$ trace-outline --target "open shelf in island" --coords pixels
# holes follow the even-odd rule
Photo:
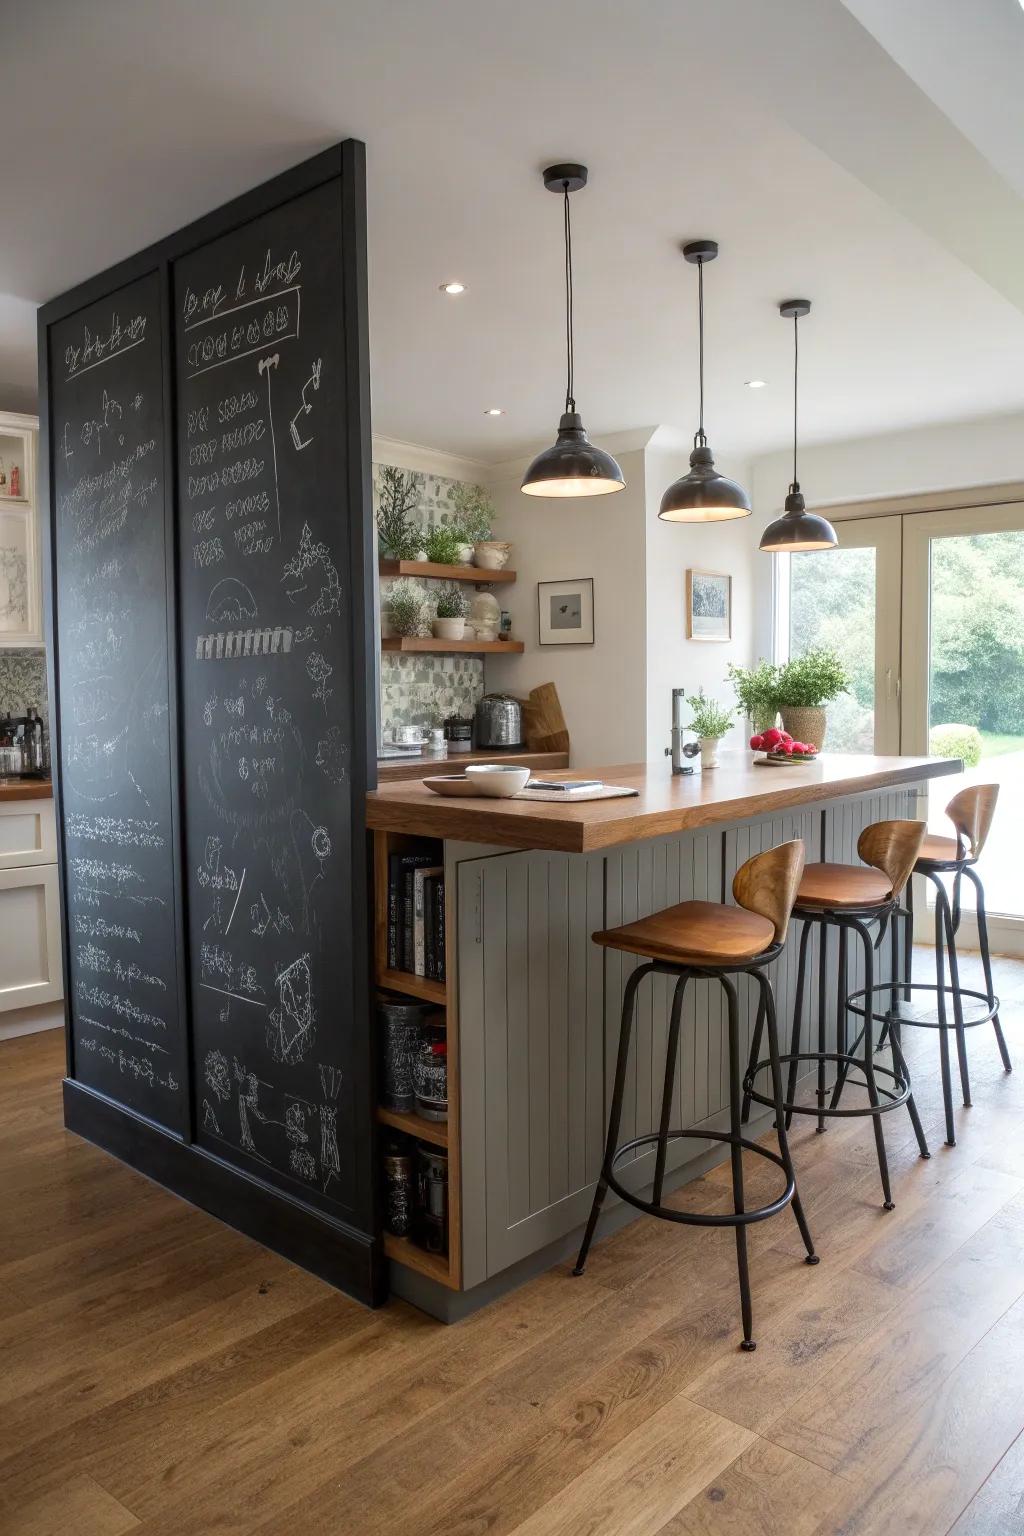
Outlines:
[[[374,976],[378,988],[430,1002],[446,1010],[449,1121],[435,1122],[378,1107],[376,1113],[378,1123],[448,1151],[448,1256],[430,1253],[409,1239],[384,1233],[384,1250],[389,1259],[456,1291],[462,1288],[461,1237],[461,1168],[458,1023],[456,989],[449,984],[388,967],[388,878],[390,853],[406,853],[422,846],[424,840],[397,832],[373,832]],[[445,975],[454,975],[455,941],[454,891],[445,884]],[[438,864],[444,864],[444,846],[438,841]]]
[[[477,639],[447,640],[424,637],[387,637],[380,640],[383,652],[420,653],[521,654],[524,650],[524,641],[485,641]]]
[[[454,1274],[451,1253],[448,1257],[429,1252],[408,1238],[395,1236],[385,1231],[384,1238],[384,1251],[389,1259],[426,1276],[449,1289],[459,1289],[459,1283]]]
[[[465,581],[479,584],[510,583],[516,581],[516,571],[507,569],[492,570],[481,567],[443,564],[426,561],[381,559],[379,563],[379,575],[386,577],[409,576],[445,580]]]
[[[445,1148],[449,1146],[448,1123],[431,1121],[413,1112],[395,1111],[382,1106],[377,1106],[376,1115],[379,1122],[416,1138]]]

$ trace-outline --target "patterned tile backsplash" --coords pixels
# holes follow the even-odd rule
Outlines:
[[[483,658],[464,655],[401,655],[386,653],[381,656],[381,724],[383,741],[391,741],[398,725],[436,725],[451,714],[470,717],[484,691]],[[452,512],[451,493],[459,481],[414,471],[413,480],[417,493],[417,503],[411,517],[424,530],[449,520]],[[374,511],[376,516],[379,492],[379,466],[373,466]],[[426,580],[419,583],[425,599],[437,592],[437,583]],[[382,582],[382,600],[391,583]]]
[[[45,652],[40,649],[0,649],[0,717],[25,715],[29,707],[35,707],[46,723],[47,719],[47,693]]]

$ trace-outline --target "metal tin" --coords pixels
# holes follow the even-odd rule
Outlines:
[[[417,1233],[421,1244],[427,1251],[438,1254],[446,1254],[448,1250],[448,1160],[446,1152],[419,1142],[417,1146]]]
[[[520,747],[522,743],[522,707],[519,700],[507,695],[497,693],[484,695],[477,703],[475,717],[475,738],[477,746],[484,749],[512,747]]]
[[[446,1035],[443,1029],[431,1028],[424,1033],[413,1063],[413,1073],[416,1103],[416,1113],[425,1119],[437,1122],[446,1122],[448,1117],[447,1074],[447,1048]]]
[[[426,1020],[437,1010],[432,1004],[399,1002],[382,998],[378,1003],[377,1014],[382,1053],[382,1102],[386,1108],[400,1112],[411,1112],[415,1106],[415,1091],[413,1075],[413,1063],[421,1041]]]
[[[399,1237],[409,1236],[412,1228],[415,1199],[415,1165],[411,1153],[400,1150],[397,1143],[392,1143],[383,1159],[385,1190],[384,1223],[388,1231]]]

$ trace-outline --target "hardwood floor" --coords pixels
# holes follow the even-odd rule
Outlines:
[[[60,1120],[61,1037],[51,1033],[0,1044],[0,1529],[4,1536],[271,1536],[386,1533],[397,1536],[875,1536],[1019,1536],[1024,1529],[1024,966],[998,961],[996,987],[1008,1001],[1002,1020],[1020,1071],[1004,1076],[990,1029],[974,1030],[970,1044],[974,1108],[957,1110],[958,1147],[943,1147],[936,1039],[920,1030],[907,1044],[933,1157],[921,1161],[907,1117],[897,1110],[886,1123],[897,1210],[883,1213],[870,1122],[834,1122],[820,1138],[809,1120],[793,1136],[798,1174],[822,1263],[810,1270],[789,1213],[751,1229],[756,1354],[740,1354],[733,1234],[641,1221],[595,1247],[583,1280],[562,1267],[449,1329],[398,1303],[372,1314],[63,1131]],[[724,1201],[728,1176],[719,1168],[678,1197],[709,1208]],[[774,1170],[747,1162],[750,1199],[772,1188]]]

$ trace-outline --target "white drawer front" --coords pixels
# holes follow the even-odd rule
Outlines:
[[[0,802],[0,869],[39,864],[54,863],[56,859],[55,813],[53,800],[39,800]]]
[[[53,1001],[62,997],[62,983],[57,870],[55,865],[0,870],[0,1012]]]

